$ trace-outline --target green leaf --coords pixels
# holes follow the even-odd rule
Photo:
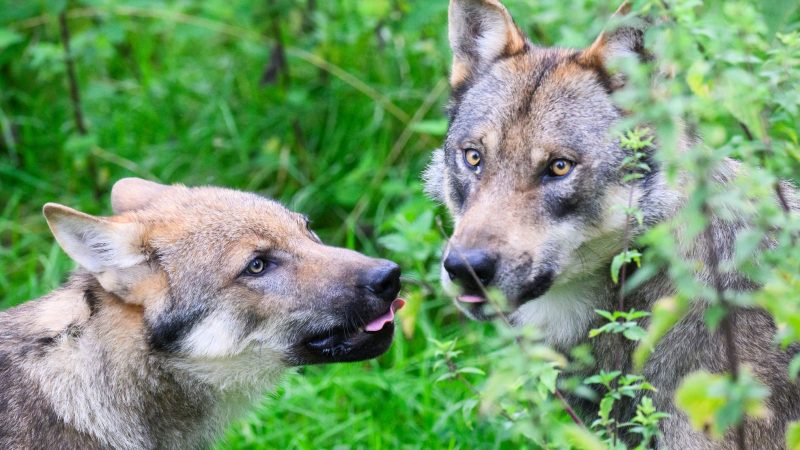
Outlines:
[[[5,48],[18,42],[22,41],[23,37],[18,33],[9,29],[4,28],[0,28],[0,50],[4,50]]]
[[[460,373],[473,374],[481,375],[485,375],[485,372],[477,368],[473,367],[463,367],[465,368],[461,368],[457,371]]]
[[[556,391],[556,384],[559,372],[558,370],[553,369],[548,371],[544,371],[540,377],[540,382],[547,390],[551,394]]]
[[[796,0],[771,0],[760,2],[761,10],[762,8],[765,24],[767,25],[770,35],[774,35],[778,31],[779,31],[800,5]]]
[[[708,307],[705,313],[705,320],[706,324],[710,329],[715,330],[728,312],[725,306],[721,305],[712,305]]]
[[[587,429],[573,424],[570,424],[564,427],[564,436],[566,441],[574,448],[584,450],[606,450],[605,446],[599,438]]]
[[[455,378],[456,374],[451,372],[447,372],[439,376],[435,381],[435,383],[436,383],[448,380]]]
[[[636,326],[627,329],[623,332],[623,336],[629,340],[634,341],[639,341],[646,337],[647,333],[640,327]]]
[[[800,450],[800,421],[796,421],[788,424],[787,429],[786,436],[787,450]]]
[[[721,438],[723,430],[719,429],[714,418],[722,407],[726,405],[726,399],[721,394],[724,390],[725,379],[723,375],[713,374],[703,371],[699,371],[686,376],[676,391],[675,397],[677,405],[685,411],[693,428],[699,431],[709,430],[714,438]]]
[[[614,402],[614,398],[607,396],[601,400],[598,414],[601,419],[604,423],[608,423],[609,421],[610,414],[612,410]]]
[[[789,365],[789,374],[792,380],[797,379],[798,375],[800,372],[800,354],[796,354],[792,359]]]
[[[385,16],[391,11],[391,5],[389,0],[372,0],[368,1],[364,1],[355,3],[361,15],[369,17],[380,18]]]
[[[603,310],[595,309],[595,312],[602,317],[603,317],[610,321],[614,321],[615,319],[612,312],[607,311]]]

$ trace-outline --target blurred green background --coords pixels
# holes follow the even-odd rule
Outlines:
[[[375,0],[363,1],[331,0],[86,1],[0,1],[0,308],[6,308],[44,294],[59,285],[73,265],[51,238],[39,209],[52,200],[95,214],[110,214],[109,191],[115,179],[135,175],[165,183],[214,184],[263,193],[311,216],[313,228],[328,242],[395,259],[404,266],[404,295],[411,301],[403,316],[404,335],[379,361],[311,368],[287,377],[281,388],[243,421],[234,425],[219,445],[223,448],[474,448],[500,445],[502,431],[476,421],[475,413],[462,413],[460,400],[472,395],[462,383],[435,382],[432,339],[462,338],[475,344],[494,329],[466,322],[438,292],[438,259],[442,240],[436,216],[448,227],[446,215],[422,195],[420,173],[447,128],[443,110],[448,94],[447,0]],[[544,44],[587,46],[616,7],[611,2],[587,0],[565,4],[559,1],[507,1],[525,29]],[[64,15],[85,129],[76,124],[59,17]]]

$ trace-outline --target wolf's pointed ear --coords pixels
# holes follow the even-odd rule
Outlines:
[[[113,269],[124,269],[137,265],[146,259],[141,247],[142,233],[139,225],[131,222],[119,222],[89,215],[59,204],[49,203],[43,207],[44,215],[52,232],[59,244],[68,255],[81,266],[93,273],[100,273]]]
[[[453,55],[450,81],[452,87],[458,86],[469,77],[503,55],[512,55],[524,50],[527,44],[525,36],[516,25],[505,7],[497,0],[451,0],[449,7],[449,40]]]
[[[112,208],[116,214],[120,214],[124,212],[144,208],[151,202],[165,191],[171,187],[139,178],[123,178],[116,182],[112,188],[111,197]]]
[[[617,10],[611,19],[611,23],[608,29],[601,33],[589,48],[582,52],[581,61],[585,64],[599,69],[606,70],[612,60],[619,58],[634,57],[640,60],[648,60],[649,56],[644,46],[644,33],[648,23],[644,19],[630,15],[631,11],[631,4],[626,0]],[[612,91],[624,85],[624,76],[617,74],[610,77]]]

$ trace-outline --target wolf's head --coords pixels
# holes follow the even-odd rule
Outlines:
[[[44,214],[58,242],[73,259],[96,278],[103,289],[117,300],[138,307],[150,348],[194,361],[223,361],[245,354],[257,354],[279,365],[362,360],[382,354],[391,345],[393,330],[391,319],[398,305],[399,267],[392,262],[370,258],[350,250],[325,246],[308,227],[308,219],[258,195],[223,188],[167,186],[138,179],[123,179],[114,186],[111,200],[117,215],[108,218],[94,217],[57,204],[44,205]]]
[[[425,177],[429,194],[446,204],[455,219],[455,228],[444,255],[442,276],[445,286],[460,285],[457,305],[474,318],[483,319],[490,317],[482,286],[498,288],[505,295],[512,320],[530,322],[531,315],[544,315],[539,320],[568,320],[569,296],[546,295],[570,290],[570,285],[602,270],[607,279],[608,262],[619,249],[626,216],[618,205],[626,206],[629,190],[622,182],[621,165],[626,153],[610,132],[622,113],[612,102],[611,94],[622,86],[624,79],[609,69],[610,60],[621,57],[643,58],[643,32],[639,27],[625,26],[602,34],[589,48],[580,50],[536,47],[516,26],[505,7],[498,0],[451,0],[449,12],[449,37],[452,53],[450,123],[443,149],[436,151]],[[629,10],[624,4],[618,14],[624,16]],[[641,195],[636,191],[633,202]]]

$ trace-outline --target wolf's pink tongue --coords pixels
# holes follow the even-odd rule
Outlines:
[[[482,297],[478,296],[470,295],[462,295],[457,297],[458,300],[465,303],[482,303],[486,301],[486,299]]]
[[[405,300],[398,298],[393,301],[387,313],[381,316],[369,323],[365,325],[364,330],[370,332],[376,332],[381,330],[388,323],[392,322],[396,311],[401,309],[405,304]]]

